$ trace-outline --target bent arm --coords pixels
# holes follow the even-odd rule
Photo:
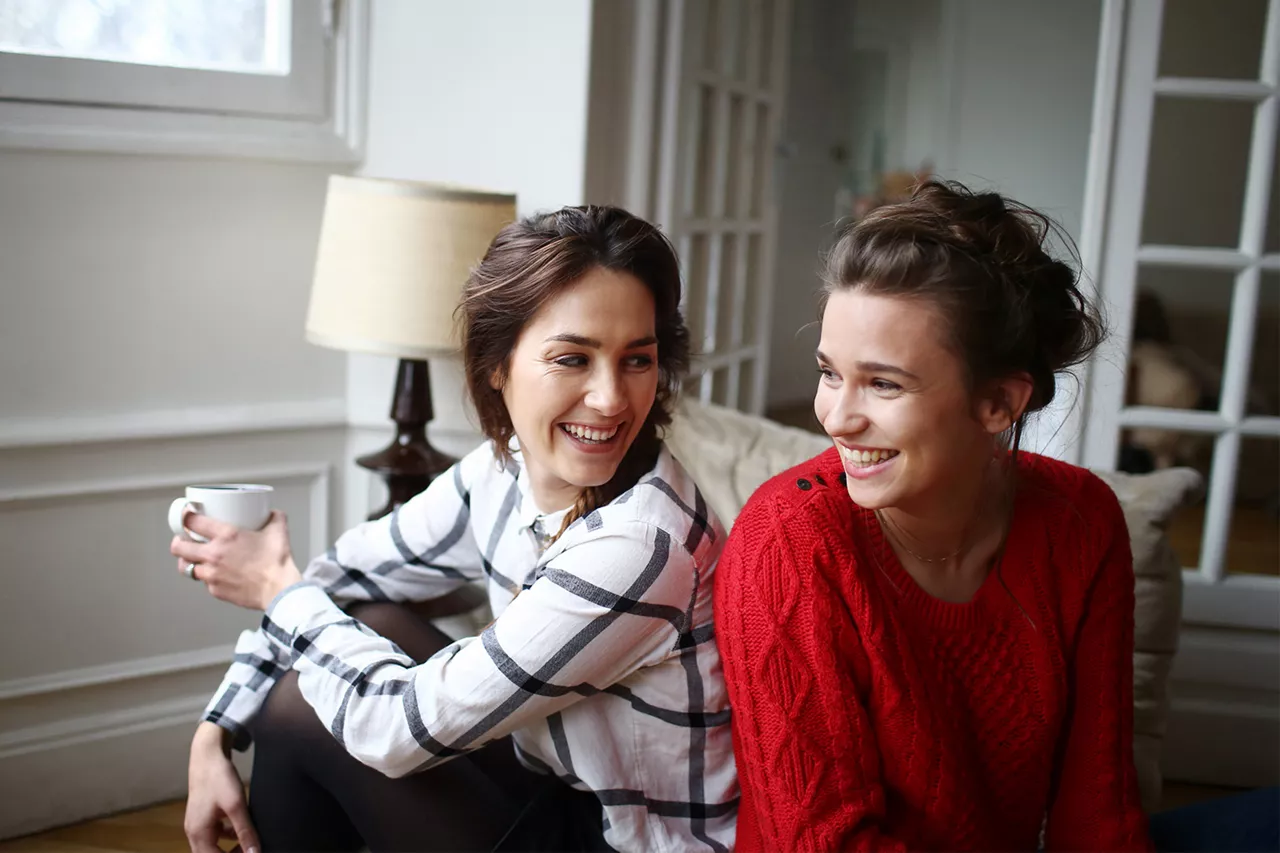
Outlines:
[[[421,601],[439,597],[483,577],[483,562],[470,528],[470,489],[481,466],[492,463],[492,453],[485,444],[440,476],[424,491],[386,517],[360,524],[342,535],[327,553],[312,560],[303,571],[303,580],[320,589],[338,607],[360,601]],[[261,628],[242,633],[236,645],[233,661],[201,718],[231,731],[236,749],[246,749],[249,742],[247,727],[277,680],[289,669],[290,659],[265,633],[271,623],[265,617]]]
[[[834,590],[810,561],[815,549],[789,540],[786,525],[762,507],[737,520],[717,570],[716,601],[717,640],[721,650],[733,713],[733,733],[741,790],[737,846],[742,851],[863,850],[905,850],[907,846],[884,831],[885,795],[880,774],[878,745],[852,673],[862,654],[858,631]]]
[[[567,707],[674,653],[694,580],[693,558],[663,530],[635,522],[566,550],[477,637],[463,639],[418,666],[387,641],[339,611],[318,587],[304,583],[284,592],[268,613],[268,636],[299,673],[299,689],[332,734],[354,757],[390,776],[401,776],[479,747]]]

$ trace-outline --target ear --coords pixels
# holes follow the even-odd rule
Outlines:
[[[1022,372],[997,380],[991,381],[980,395],[978,401],[977,418],[987,432],[992,435],[997,435],[1006,431],[1015,424],[1025,411],[1034,388],[1034,383],[1029,373]]]
[[[488,379],[488,383],[494,391],[502,392],[505,382],[505,371],[504,367],[500,366],[493,369],[489,375]]]

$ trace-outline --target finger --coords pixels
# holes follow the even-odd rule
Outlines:
[[[191,532],[209,539],[225,538],[230,536],[238,530],[237,526],[197,513],[187,513],[185,520],[185,528]]]
[[[246,807],[243,802],[227,811],[240,846],[245,853],[257,853],[260,847],[256,831],[252,824]]]
[[[268,522],[266,526],[268,528],[278,526],[287,528],[287,515],[283,511],[273,509],[270,514]]]
[[[192,853],[223,853],[217,844],[217,831],[211,826],[206,826],[195,832],[188,832],[189,845]]]
[[[170,544],[170,553],[184,563],[203,563],[210,562],[207,545],[176,538]]]

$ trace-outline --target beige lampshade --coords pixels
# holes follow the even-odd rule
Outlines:
[[[420,359],[457,349],[454,316],[464,282],[499,230],[515,219],[515,196],[436,184],[334,175],[330,176],[306,326],[306,338],[313,343],[337,349]]]

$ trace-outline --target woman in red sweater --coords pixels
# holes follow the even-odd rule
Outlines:
[[[1079,288],[1073,270],[1044,251],[1046,218],[995,194],[972,194],[961,186],[928,183],[907,202],[874,210],[843,235],[827,261],[815,412],[835,447],[764,485],[740,513],[717,571],[717,633],[733,707],[734,741],[742,791],[737,838],[738,850],[1142,850],[1150,847],[1131,748],[1134,584],[1126,523],[1113,492],[1086,470],[1017,449],[1026,418],[1054,399],[1056,375],[1090,356],[1103,334],[1099,317]]]

